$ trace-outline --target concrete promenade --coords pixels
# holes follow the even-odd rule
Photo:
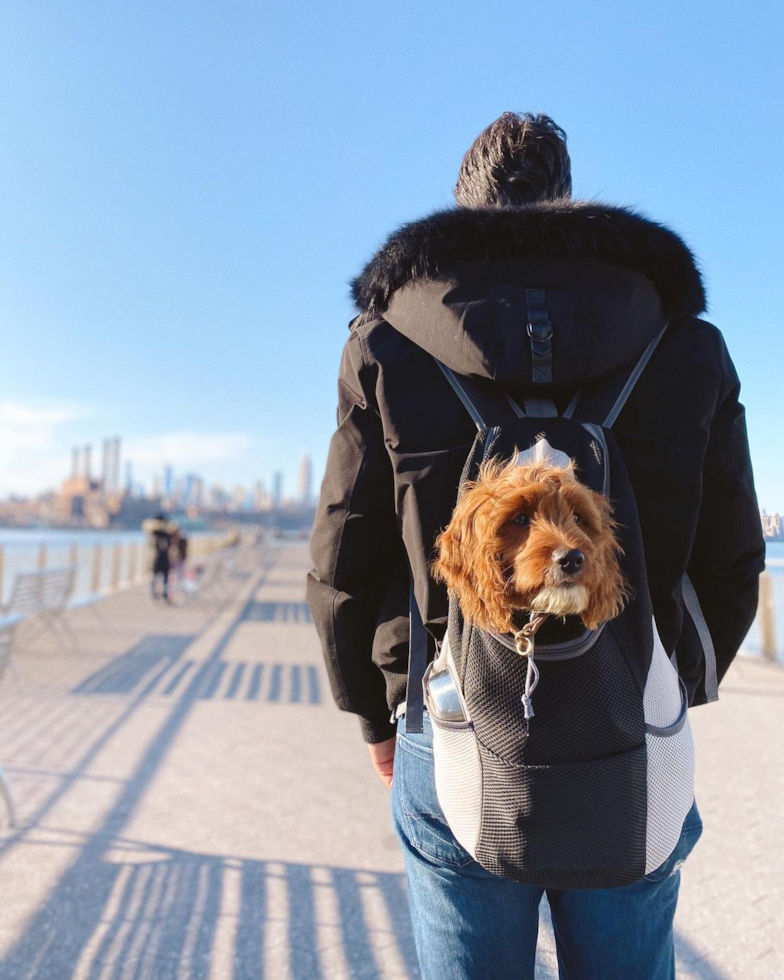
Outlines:
[[[224,596],[174,608],[152,603],[143,589],[130,590],[71,616],[81,649],[64,653],[48,634],[23,634],[14,672],[0,682],[0,762],[9,777],[19,813],[18,828],[10,832],[0,811],[0,980],[159,980],[195,978],[293,980],[417,977],[402,864],[390,825],[387,792],[371,771],[355,718],[338,713],[332,703],[313,626],[303,600],[307,550],[303,543],[241,552]],[[784,668],[745,660],[737,662],[723,685],[720,704],[692,712],[698,755],[698,799],[707,829],[685,868],[678,917],[678,977],[718,980],[779,980],[783,976],[784,844]],[[552,979],[558,974],[545,911],[537,976]]]

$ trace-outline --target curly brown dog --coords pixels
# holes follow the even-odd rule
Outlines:
[[[618,615],[629,595],[618,561],[622,550],[615,536],[609,500],[577,481],[574,462],[541,440],[534,449],[520,455],[511,462],[491,460],[482,465],[477,480],[465,484],[450,522],[437,541],[438,556],[433,564],[433,572],[457,597],[464,616],[482,628],[499,633],[515,632],[513,617],[517,609],[558,615],[579,614],[589,630]]]

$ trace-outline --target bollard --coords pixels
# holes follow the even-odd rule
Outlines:
[[[73,567],[74,571],[74,582],[78,581],[79,573],[79,568],[78,564],[79,560],[79,546],[77,542],[72,542],[69,549],[69,565]]]
[[[41,544],[39,548],[38,557],[38,570],[44,570],[47,565],[47,548],[45,544]]]
[[[113,550],[112,575],[111,585],[114,592],[118,589],[120,580],[121,564],[121,557],[122,553],[120,543],[115,543]]]
[[[91,591],[97,594],[100,590],[101,582],[102,560],[102,550],[99,544],[94,545],[93,556]]]
[[[769,572],[763,570],[759,582],[759,602],[758,609],[760,621],[761,655],[766,660],[775,662],[777,658],[775,626],[773,604],[773,586],[772,577]]]

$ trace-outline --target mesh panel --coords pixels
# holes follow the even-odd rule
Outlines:
[[[646,769],[645,746],[607,759],[587,763],[525,768],[510,767],[480,745],[484,790],[481,836],[476,856],[479,863],[492,872],[527,883],[556,888],[609,887],[630,883],[642,876],[646,853]]]
[[[648,816],[646,862],[646,874],[658,868],[670,855],[678,842],[684,820],[694,801],[694,750],[691,730],[688,720],[683,728],[674,736],[664,737],[646,734],[648,754]]]
[[[481,819],[482,781],[481,765],[476,737],[470,724],[460,727],[447,727],[431,716],[433,734],[436,787],[439,803],[449,826],[458,842],[471,854],[475,855],[479,836]]]
[[[524,690],[527,660],[482,631],[470,630],[464,687],[469,713],[474,722],[479,740],[506,761],[519,765],[547,765],[556,763],[585,761],[623,752],[642,744],[644,737],[644,720],[640,692],[609,626],[586,653],[573,659],[560,661],[538,661],[540,680],[533,695],[534,717],[526,722],[521,697]]]
[[[646,723],[665,728],[675,723],[681,714],[682,698],[677,672],[668,658],[659,638],[654,622],[654,648],[644,694],[644,714]]]

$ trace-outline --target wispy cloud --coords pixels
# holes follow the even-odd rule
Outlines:
[[[144,470],[158,469],[167,464],[179,469],[197,470],[206,465],[224,462],[234,462],[240,460],[254,448],[255,440],[251,434],[243,432],[213,433],[207,434],[189,430],[146,437],[138,436],[127,440],[123,454],[133,461],[134,467]]]
[[[10,401],[0,401],[0,495],[36,493],[58,484],[68,473],[69,453],[61,437],[62,429],[68,424],[83,418],[89,413],[81,406],[61,404],[27,404]]]
[[[70,404],[27,403],[7,400],[0,402],[0,498],[13,494],[30,495],[57,488],[70,472],[71,463],[70,446],[93,442],[93,469],[96,473],[100,466],[99,452],[102,432],[96,432],[96,413],[85,406]],[[235,473],[258,447],[258,441],[252,434],[245,432],[206,433],[192,430],[146,435],[139,433],[123,442],[123,458],[132,460],[136,478],[147,481],[167,464],[179,471],[203,472],[210,478],[220,479],[226,473]]]

